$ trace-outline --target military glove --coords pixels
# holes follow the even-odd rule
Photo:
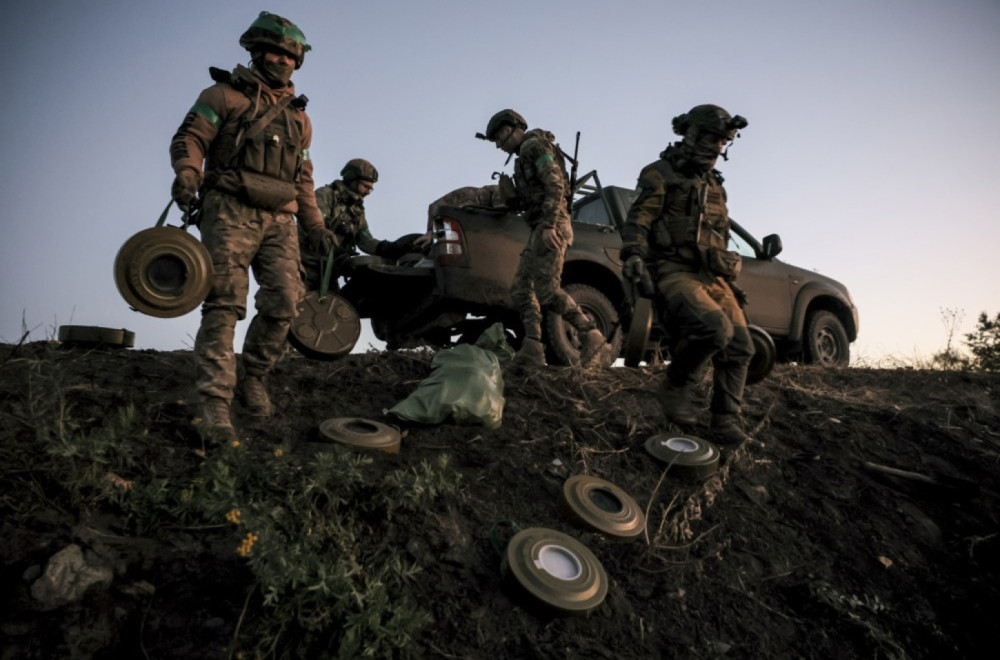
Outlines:
[[[322,254],[327,254],[339,245],[339,241],[335,233],[325,226],[321,225],[310,230],[309,237],[313,249]]]
[[[171,196],[175,202],[182,211],[187,212],[196,199],[201,182],[201,174],[190,168],[185,168],[176,174],[171,190]]]
[[[395,241],[381,240],[376,249],[376,255],[382,257],[393,260],[397,260],[406,254],[413,251],[410,241]]]
[[[655,290],[652,278],[641,256],[634,255],[627,258],[623,266],[622,272],[624,277],[638,287],[640,293],[645,296],[652,296]]]

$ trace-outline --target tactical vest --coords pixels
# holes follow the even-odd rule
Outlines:
[[[225,141],[230,149],[230,158],[226,168],[238,174],[240,184],[236,193],[247,203],[253,206],[278,211],[297,197],[297,189],[303,165],[303,135],[295,115],[305,109],[306,99],[302,96],[284,99],[277,104],[265,103],[253,84],[225,71],[212,68],[211,73],[214,80],[226,83],[243,92],[252,100],[251,109],[239,119],[234,135],[227,135]]]
[[[726,249],[729,238],[729,222],[724,191],[719,174],[713,171],[701,176],[693,178],[682,176],[671,167],[664,169],[666,194],[663,208],[660,215],[653,221],[649,237],[651,250],[693,264],[698,263],[698,254],[708,248]]]

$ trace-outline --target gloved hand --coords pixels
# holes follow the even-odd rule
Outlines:
[[[414,244],[415,248],[419,251],[423,251],[433,243],[432,231],[428,230],[426,233],[415,239]]]
[[[309,239],[313,249],[325,255],[335,248],[339,245],[339,240],[334,232],[325,226],[321,225],[309,231]]]
[[[402,244],[396,241],[381,240],[376,249],[376,255],[382,257],[392,260],[397,260],[407,253],[411,251],[409,242],[403,243]]]
[[[182,211],[187,212],[192,204],[197,198],[198,191],[201,184],[201,174],[190,168],[185,168],[176,174],[171,190],[171,196],[175,202]]]
[[[637,285],[640,293],[645,296],[652,296],[655,290],[652,278],[648,270],[642,257],[638,255],[632,255],[626,259],[623,265],[622,272],[623,276],[629,281]]]

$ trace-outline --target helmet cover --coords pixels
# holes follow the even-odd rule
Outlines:
[[[295,69],[300,68],[303,62],[305,52],[311,50],[311,46],[306,42],[304,34],[295,24],[280,16],[268,12],[262,11],[254,22],[240,38],[240,46],[252,52],[263,47],[275,48],[289,53],[296,61]]]

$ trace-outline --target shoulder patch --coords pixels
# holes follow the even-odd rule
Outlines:
[[[216,126],[217,128],[221,126],[222,121],[218,114],[213,109],[207,105],[199,102],[196,102],[190,110],[191,113],[202,116]]]
[[[546,164],[552,162],[554,159],[551,153],[545,153],[535,159],[534,163],[536,168],[540,168]]]

